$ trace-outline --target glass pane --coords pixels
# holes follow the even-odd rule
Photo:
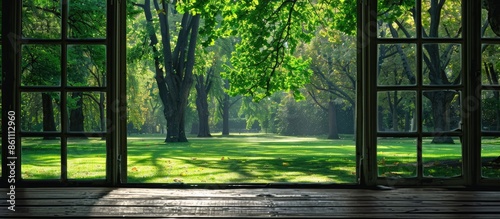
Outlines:
[[[500,91],[491,91],[482,91],[481,97],[482,125],[482,130],[487,131],[500,131]]]
[[[426,177],[450,177],[461,176],[462,172],[462,150],[461,141],[459,137],[442,136],[436,136],[429,138],[424,138],[422,145],[423,171],[423,175]],[[434,143],[432,142],[437,142],[436,139],[448,139],[448,142]]]
[[[21,138],[22,158],[21,164],[22,166],[22,175],[21,175],[23,179],[60,179],[61,172],[61,161],[60,140],[55,138],[49,137],[41,137],[37,138]]]
[[[414,38],[416,35],[415,23],[413,13],[415,6],[415,1],[378,1],[378,37],[383,38]]]
[[[423,92],[423,114],[422,123],[424,132],[436,132],[451,131],[460,128],[461,118],[461,111],[460,96],[459,92],[455,91],[445,90],[440,91],[429,91]],[[450,138],[444,137],[441,140],[439,136],[435,138],[436,143],[441,143],[438,141],[443,140],[443,143],[448,143]]]
[[[482,12],[482,23],[481,21],[482,26],[481,30],[484,30],[481,34],[482,37],[487,38],[491,38],[500,36],[500,21],[498,17],[498,13],[500,8],[500,4],[496,3],[498,1],[496,0],[491,1],[489,0],[482,0],[483,7]],[[490,2],[494,4],[489,5]]]
[[[106,97],[105,93],[101,92],[73,92],[67,94],[68,100],[67,99],[68,117],[68,123],[69,131],[82,132],[104,132],[106,129]]]
[[[416,131],[416,123],[415,125],[416,117],[416,92],[410,91],[386,91],[384,92],[378,92],[378,130],[381,131],[407,132]]]
[[[68,71],[68,86],[82,86],[86,87],[90,86],[95,87],[106,87],[106,47],[103,45],[73,45],[68,47],[68,61],[67,65]]]
[[[457,85],[461,83],[462,62],[461,59],[461,45],[457,44],[423,44],[423,61],[422,59],[423,66],[423,83],[426,85]]]
[[[21,128],[22,131],[33,132],[41,132],[60,131],[60,93],[53,92],[49,93],[27,93],[23,92],[21,95],[21,114],[20,118]]]
[[[422,0],[422,33],[423,37],[440,38],[457,38],[461,37],[462,33],[462,15],[461,8],[462,10],[461,0],[450,0],[446,1],[428,0]]]
[[[106,35],[106,0],[69,0],[68,37],[73,38],[104,38]]]
[[[500,54],[500,46],[495,44],[483,44],[482,46],[483,50],[482,55],[482,84],[487,85],[499,85],[500,71],[500,59],[499,61],[498,57]]]
[[[106,140],[99,138],[68,138],[67,144],[68,148],[68,179],[106,179]]]
[[[382,44],[378,46],[378,85],[412,85],[416,84],[415,72],[416,70],[416,49],[415,44]]]
[[[483,137],[482,140],[481,156],[482,158],[482,176],[488,178],[500,178],[500,137]]]
[[[56,45],[24,45],[22,48],[22,65],[21,86],[59,86],[61,81],[61,50],[60,46]]]
[[[38,0],[30,0],[28,1],[23,1],[22,14],[22,36],[26,38],[38,38],[61,39],[61,5],[62,1]]]
[[[415,177],[417,174],[417,138],[379,138],[377,142],[377,156],[378,176],[383,177]]]

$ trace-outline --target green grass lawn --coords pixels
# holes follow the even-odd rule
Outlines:
[[[154,183],[276,183],[284,182],[291,183],[356,183],[355,148],[351,135],[339,140],[328,140],[323,138],[305,137],[289,137],[273,135],[255,134],[253,135],[238,135],[227,137],[216,136],[212,138],[201,138],[191,137],[188,143],[164,144],[164,136],[133,136],[128,138],[128,163],[127,170],[129,182]],[[38,138],[22,138],[22,178],[27,179],[58,179],[60,175],[60,140],[42,140]],[[106,155],[105,142],[98,137],[88,139],[68,139],[68,179],[105,179]],[[398,177],[412,177],[416,175],[416,139],[387,138],[379,140],[377,158],[379,169],[379,176]],[[457,139],[456,144],[442,145],[429,144],[431,139],[424,139],[423,146],[424,175],[428,177],[451,177],[461,175],[461,147]],[[500,156],[500,139],[484,139],[482,154],[484,163]],[[499,167],[484,165],[483,176],[500,178]]]
[[[324,183],[328,182],[339,183],[355,182],[355,148],[353,139],[343,140],[330,140],[314,138],[286,137],[273,135],[244,135],[232,137],[197,138],[191,138],[189,143],[173,144],[163,144],[163,137],[156,139],[141,139],[129,138],[129,145],[128,170],[129,182],[157,182],[212,183],[258,183],[281,182]]]

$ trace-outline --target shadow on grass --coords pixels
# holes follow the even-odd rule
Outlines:
[[[188,183],[320,183],[355,183],[355,159],[354,146],[352,140],[335,142],[328,140],[319,140],[311,138],[306,139],[285,137],[269,138],[236,138],[226,138],[194,139],[189,143],[173,144],[167,144],[151,141],[146,139],[129,141],[128,152],[129,152],[128,175],[129,182],[144,182],[167,183],[183,182]]]

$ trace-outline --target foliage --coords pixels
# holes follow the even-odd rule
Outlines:
[[[292,95],[288,95],[283,98],[280,104],[275,120],[277,127],[277,133],[287,136],[321,135],[326,134],[328,130],[328,114],[315,104],[307,101],[295,101]]]
[[[277,93],[272,96],[264,99],[259,102],[255,102],[252,98],[247,97],[242,99],[242,102],[238,114],[239,116],[243,116],[246,120],[246,129],[248,130],[252,129],[253,125],[258,122],[260,129],[266,133],[274,133],[276,129],[274,122],[278,105],[277,105],[280,101],[282,94]]]
[[[309,61],[293,55],[297,46],[302,40],[309,41],[317,25],[314,7],[309,1],[303,0],[295,1],[238,1],[233,4],[226,4],[222,11],[223,22],[222,27],[224,36],[238,36],[238,41],[231,59],[232,66],[224,76],[231,81],[230,93],[251,96],[257,101],[278,91],[284,90],[292,91],[297,98],[301,97],[299,90],[308,80],[311,72],[308,68]]]

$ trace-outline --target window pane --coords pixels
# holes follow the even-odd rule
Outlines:
[[[442,38],[457,38],[461,37],[462,33],[462,15],[461,8],[462,10],[461,2],[463,1],[457,0],[440,1],[434,0],[422,0],[422,26],[423,30],[422,33],[423,37]],[[441,6],[441,2],[443,5]]]
[[[461,46],[458,44],[423,44],[423,58],[422,62],[423,64],[423,81],[425,85],[457,85],[461,83],[462,62],[461,59]]]
[[[60,93],[50,92],[52,93],[22,93],[21,96],[21,117],[20,115],[21,129],[22,131],[33,132],[39,132],[43,131],[47,132],[56,131],[60,131]]]
[[[417,144],[416,146],[417,138],[379,138],[377,144],[377,154],[378,176],[383,177],[415,177],[417,174]]]
[[[482,130],[487,131],[500,131],[500,91],[482,91],[481,99],[482,123]]]
[[[24,45],[22,48],[22,65],[21,86],[59,86],[61,81],[61,47],[57,45]]]
[[[67,66],[68,70],[68,86],[101,87],[106,87],[106,47],[103,45],[73,45],[68,47],[68,61]]]
[[[55,138],[45,137],[46,138],[41,137],[39,138],[21,138],[22,158],[22,179],[59,179],[61,172],[61,163],[60,140]]]
[[[500,178],[500,138],[496,137],[483,137],[482,140],[481,156],[482,158],[482,176],[488,178]]]
[[[416,84],[415,72],[416,68],[415,56],[416,52],[416,48],[414,44],[382,44],[378,46],[378,85],[412,85]]]
[[[499,85],[500,69],[499,70],[500,64],[500,60],[498,59],[498,55],[500,55],[500,46],[495,44],[483,44],[482,61],[482,84],[487,85]]]
[[[100,138],[68,138],[67,144],[68,146],[68,179],[105,179],[106,175],[106,141]]]
[[[22,14],[22,36],[26,38],[38,38],[61,39],[61,5],[62,1],[38,0],[30,0],[28,1],[23,1]]]
[[[416,120],[416,92],[410,91],[385,91],[383,92],[378,92],[378,130],[381,131],[407,132],[416,131],[416,126],[415,122]]]
[[[378,36],[381,38],[412,38],[416,36],[415,31],[416,33],[414,18],[412,10],[415,8],[415,1],[378,1]]]
[[[68,98],[67,102],[68,116],[69,118],[68,123],[69,131],[83,132],[102,132],[106,130],[106,97],[105,93],[99,92],[72,92],[67,95]]]
[[[461,110],[460,97],[459,92],[455,91],[445,90],[440,91],[429,91],[423,92],[423,116],[422,120],[424,132],[436,132],[451,131],[460,127],[461,117]],[[438,142],[442,140],[445,142],[450,142],[450,138],[446,137],[441,138],[439,136],[434,139]]]
[[[500,35],[500,20],[498,19],[498,15],[495,15],[495,12],[498,13],[498,7],[500,7],[500,5],[496,3],[495,3],[491,5],[487,4],[490,2],[496,2],[497,0],[493,1],[483,0],[482,19],[482,27],[481,29],[485,32],[482,32],[482,37],[486,38],[490,38],[497,37]]]
[[[461,141],[459,137],[442,136],[436,136],[429,138],[424,138],[422,146],[423,170],[423,175],[426,177],[451,177],[460,176],[462,173],[462,150]],[[445,138],[451,140],[446,143],[434,143],[436,138],[441,139]]]
[[[105,38],[106,34],[106,0],[69,0],[68,37],[73,38]]]

